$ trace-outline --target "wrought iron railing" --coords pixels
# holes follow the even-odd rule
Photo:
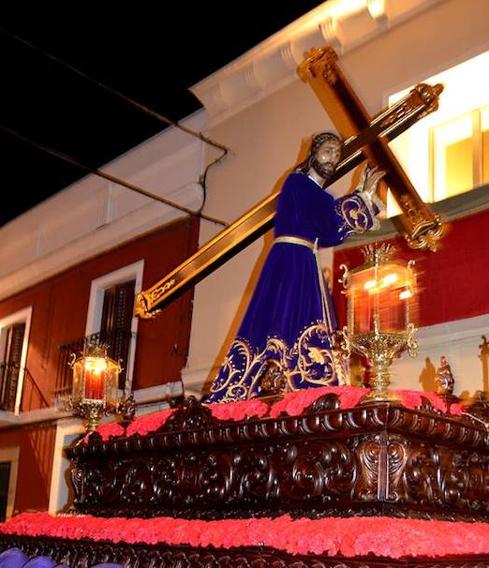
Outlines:
[[[16,364],[0,363],[0,410],[9,411],[14,411],[16,399],[18,382],[20,371],[20,366]]]
[[[126,381],[128,359],[130,351],[131,341],[137,334],[123,329],[117,329],[112,331],[95,333],[64,344],[60,345],[59,352],[55,390],[54,394],[55,398],[59,398],[70,395],[72,390],[72,370],[69,364],[72,359],[73,353],[77,356],[81,355],[86,345],[90,343],[105,344],[108,346],[108,356],[119,362],[122,367],[122,371],[119,377],[119,388],[123,389]]]
[[[26,410],[32,410],[42,408],[46,408],[50,406],[37,382],[28,369],[17,364],[2,363],[0,366],[0,410],[15,412],[17,393],[19,386],[19,378],[23,373],[23,380],[21,405],[21,409]]]
[[[26,366],[23,370],[24,373],[23,378],[23,390],[21,402],[21,410],[26,411],[49,407],[50,404],[44,395],[36,380]]]

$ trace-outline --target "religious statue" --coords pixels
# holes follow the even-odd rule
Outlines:
[[[259,397],[279,391],[293,391],[304,388],[341,384],[344,380],[343,366],[332,351],[332,333],[337,329],[331,298],[320,267],[318,248],[336,246],[353,233],[359,233],[378,228],[379,222],[376,216],[384,206],[376,194],[377,185],[385,173],[375,168],[364,170],[360,183],[354,192],[336,200],[325,188],[341,158],[343,143],[336,134],[327,132],[314,135],[308,157],[286,179],[278,200],[273,243],[238,333],[210,389],[206,402],[225,402]]]
[[[437,390],[438,394],[445,395],[452,395],[453,393],[455,381],[453,375],[450,364],[448,362],[445,356],[441,356],[440,361],[440,366],[437,370],[436,378],[436,382],[438,386]]]

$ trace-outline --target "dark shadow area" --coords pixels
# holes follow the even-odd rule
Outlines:
[[[428,391],[437,391],[437,385],[436,381],[437,373],[435,366],[429,357],[425,357],[425,365],[421,372],[420,376],[418,380],[423,390]]]

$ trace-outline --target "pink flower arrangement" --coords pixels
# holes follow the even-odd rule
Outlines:
[[[139,417],[130,424],[127,429],[126,435],[131,436],[135,434],[144,435],[156,430],[165,424],[168,419],[175,411],[175,409],[166,409],[164,410]],[[118,423],[113,422],[97,426],[96,432],[99,433],[105,443],[112,437],[122,437],[125,433],[125,429]],[[83,442],[88,443],[91,432],[84,437]]]
[[[124,428],[118,423],[109,423],[107,424],[103,424],[98,427],[97,431],[101,436],[104,442],[108,441],[110,437],[116,437],[124,435]]]
[[[440,397],[437,393],[430,391],[420,391],[398,390],[394,392],[400,397],[402,405],[407,408],[414,409],[420,407],[423,403],[422,398],[427,399],[433,407],[434,409],[446,414],[448,413],[447,405],[444,399]],[[463,403],[458,403],[450,405],[449,414],[455,416],[460,416],[464,409]]]
[[[135,434],[138,434],[143,436],[158,429],[163,426],[170,417],[175,411],[175,409],[166,409],[161,411],[141,416],[135,419],[127,428],[127,436],[131,436]]]
[[[340,408],[344,409],[356,407],[363,397],[370,392],[370,389],[348,386],[337,386],[335,387],[324,387],[302,390],[285,394],[281,400],[270,405],[260,399],[256,399],[226,403],[216,403],[207,405],[213,417],[219,420],[229,420],[240,421],[248,418],[269,416],[275,418],[283,414],[291,416],[298,416],[308,407],[321,397],[329,394],[333,394],[339,397]],[[144,436],[161,428],[177,409],[167,409],[137,418],[128,426],[126,436],[137,434]],[[397,390],[395,393],[399,396],[401,404],[406,408],[415,409],[422,405],[422,397],[428,400],[435,409],[447,414],[447,406],[444,400],[435,392],[423,391]],[[99,425],[97,431],[105,442],[111,437],[119,437],[124,435],[124,429],[117,423]],[[458,416],[462,414],[464,408],[461,402],[450,406],[450,415]],[[86,435],[84,442],[88,441],[89,435]]]
[[[269,412],[269,405],[263,401],[258,399],[254,399],[252,400],[240,401],[224,404],[217,403],[208,405],[213,417],[219,420],[233,420],[237,421],[253,417],[263,417]]]
[[[388,558],[417,557],[441,558],[445,556],[475,554],[489,554],[489,523],[478,523],[372,517],[329,518],[317,519],[293,519],[289,517],[208,521],[159,517],[151,519],[100,518],[89,516],[51,516],[46,513],[24,513],[0,525],[0,533],[18,535],[55,537],[75,540],[83,538],[99,541],[154,544],[161,543],[199,547],[213,546],[219,548],[262,545],[294,554],[310,554],[341,555],[347,557],[372,555]]]
[[[339,387],[323,387],[311,389],[306,389],[286,394],[283,399],[273,405],[269,416],[276,417],[283,413],[293,416],[299,415],[309,406],[324,395],[331,394],[336,394],[340,399],[340,408],[351,408],[357,405],[362,397],[368,393],[369,389],[347,386],[341,386]]]

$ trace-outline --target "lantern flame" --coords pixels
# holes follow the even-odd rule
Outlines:
[[[366,282],[365,281],[364,287],[366,290],[370,290],[374,289],[377,285],[377,281],[375,280],[370,280]]]
[[[402,300],[410,299],[409,298],[413,295],[411,290],[407,289],[405,290],[404,290],[399,294],[399,298]]]
[[[381,286],[386,287],[394,283],[399,279],[399,275],[396,273],[392,273],[387,275],[383,278]]]
[[[84,363],[84,367],[86,371],[92,372],[98,374],[100,374],[107,370],[108,367],[106,358],[100,357],[92,357],[88,356],[90,357],[85,357]]]

